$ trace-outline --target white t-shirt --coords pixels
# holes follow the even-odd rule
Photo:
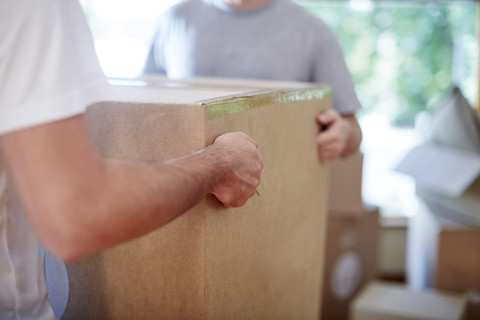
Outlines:
[[[63,119],[83,113],[88,105],[106,98],[110,95],[110,87],[100,68],[93,46],[91,36],[80,6],[76,0],[0,0],[0,135],[33,126]],[[2,158],[0,155],[0,319],[54,319],[53,311],[48,300],[44,274],[38,248],[38,243],[23,212],[8,175]]]
[[[342,50],[334,33],[324,22],[303,8],[289,0],[271,0],[265,5],[252,11],[238,11],[226,6],[222,0],[185,0],[169,8],[160,18],[152,45],[144,70],[148,73],[163,73],[172,78],[178,78],[194,76],[207,76],[264,79],[282,81],[295,81],[325,83],[331,86],[333,93],[333,107],[342,114],[354,113],[360,106],[349,71],[346,66]]]

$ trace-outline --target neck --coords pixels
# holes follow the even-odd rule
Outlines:
[[[272,0],[223,0],[225,4],[226,4],[233,9],[241,11],[249,11],[254,10],[263,6]]]

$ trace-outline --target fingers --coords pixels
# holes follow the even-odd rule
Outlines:
[[[242,206],[254,195],[261,180],[261,172],[264,166],[263,161],[258,151],[258,146],[256,142],[246,134],[239,132],[234,132],[221,135],[215,140],[214,144],[222,144],[222,149],[224,153],[222,157],[222,164],[226,166],[225,171],[219,185],[215,187],[212,193],[227,207],[237,207]]]
[[[325,130],[318,133],[316,142],[317,142],[318,155],[320,162],[325,163],[339,157],[342,153],[346,144],[346,134],[343,122],[346,122],[337,111],[330,109],[318,115],[316,120],[320,126],[326,128]]]
[[[258,149],[258,145],[255,140],[254,140],[249,136],[246,134],[242,132],[229,132],[231,133],[226,133],[221,135],[215,139],[214,143],[227,143],[225,144],[235,143],[238,141],[243,140],[252,144]]]
[[[341,152],[341,148],[339,143],[332,143],[325,145],[326,144],[318,145],[317,144],[318,152],[318,157],[320,162],[322,163],[326,163],[340,156]]]
[[[339,131],[338,126],[332,125],[325,131],[318,133],[316,141],[317,144],[318,156],[321,163],[325,163],[334,159],[338,157],[341,153],[343,149],[343,142],[341,138],[341,134]]]
[[[341,117],[338,112],[333,109],[330,109],[326,111],[319,114],[316,119],[318,124],[322,126],[328,126],[335,122],[336,121]]]

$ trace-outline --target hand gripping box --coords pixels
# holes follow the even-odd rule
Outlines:
[[[321,165],[317,159],[316,136],[318,129],[315,118],[318,113],[329,108],[332,99],[327,87],[316,87],[279,90],[277,85],[261,82],[238,85],[183,84],[178,82],[149,82],[134,81],[135,86],[116,86],[118,101],[105,102],[88,108],[87,117],[93,139],[104,157],[149,162],[157,162],[197,150],[211,144],[219,134],[242,130],[256,140],[265,164],[257,194],[244,207],[226,209],[213,196],[205,199],[189,211],[165,226],[147,235],[67,266],[70,289],[67,307],[63,319],[317,319],[320,311],[322,272],[326,223],[326,209],[328,166]],[[272,87],[277,89],[245,94],[245,89],[267,89]]]

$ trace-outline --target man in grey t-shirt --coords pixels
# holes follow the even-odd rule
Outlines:
[[[317,121],[325,130],[319,133],[317,140],[320,161],[325,162],[340,156],[345,156],[357,150],[361,140],[361,131],[354,114],[361,106],[355,93],[353,83],[344,61],[343,54],[335,35],[326,24],[303,8],[287,0],[186,0],[168,9],[160,19],[153,43],[144,68],[144,73],[162,73],[172,78],[179,78],[195,76],[212,76],[326,83],[333,87],[333,109],[318,116]]]

